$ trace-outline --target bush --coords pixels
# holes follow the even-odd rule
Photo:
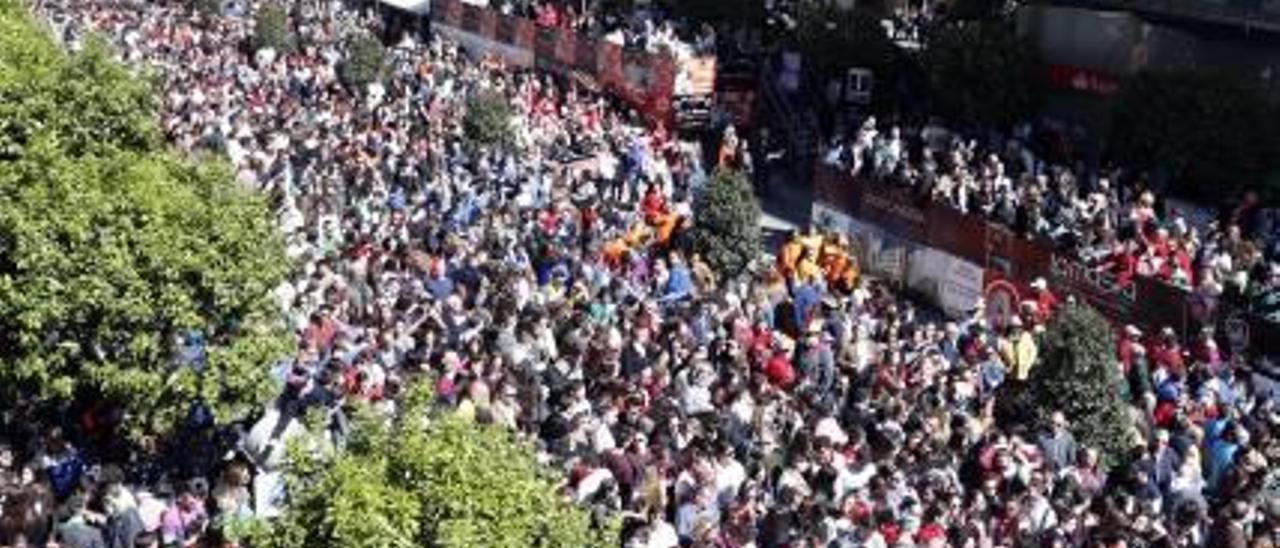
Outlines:
[[[354,439],[341,455],[294,457],[286,476],[291,503],[279,520],[255,537],[252,545],[269,548],[300,548],[311,546],[385,547],[390,546],[434,546],[456,548],[479,546],[510,547],[540,546],[573,548],[617,545],[617,532],[613,525],[594,530],[589,513],[558,494],[555,474],[537,464],[528,448],[515,441],[509,432],[452,414],[439,415],[425,431],[410,420],[390,425],[366,411],[355,422]],[[423,407],[410,403],[404,417],[423,417]]]
[[[254,49],[271,49],[281,52],[291,51],[294,41],[287,13],[284,7],[277,3],[273,2],[261,6],[255,16],[254,32],[252,41]]]
[[[752,192],[750,183],[739,173],[721,170],[711,177],[696,204],[695,218],[692,234],[694,250],[703,256],[722,279],[733,279],[744,272],[749,264],[760,255],[762,247],[760,225],[761,210]]]
[[[1112,329],[1103,317],[1087,305],[1070,305],[1062,308],[1048,325],[1042,341],[1041,361],[1032,371],[1029,381],[1034,403],[1034,426],[1046,427],[1053,411],[1061,411],[1070,419],[1072,432],[1079,442],[1098,450],[1105,466],[1115,466],[1128,457],[1132,439],[1129,426],[1131,422],[1126,403],[1121,395],[1123,384],[1114,351],[1116,347]]]
[[[514,142],[514,130],[512,126],[512,117],[513,113],[510,103],[498,92],[482,92],[471,97],[467,102],[463,122],[464,137],[474,147],[508,147]]]
[[[385,49],[380,40],[368,33],[362,32],[349,39],[348,46],[348,56],[341,68],[341,76],[345,84],[351,89],[362,90],[369,84],[381,79],[384,63]]]

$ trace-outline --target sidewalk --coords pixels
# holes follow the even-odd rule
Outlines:
[[[770,175],[769,180],[757,194],[763,211],[762,225],[767,227],[778,226],[796,226],[803,227],[809,220],[813,197],[812,182],[796,180],[786,169],[776,169]]]

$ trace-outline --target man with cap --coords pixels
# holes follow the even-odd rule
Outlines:
[[[1037,326],[1045,326],[1058,306],[1058,298],[1048,289],[1046,280],[1042,277],[1038,277],[1030,285],[1031,289],[1031,293],[1029,297],[1025,302],[1031,304],[1032,314],[1032,318]]]

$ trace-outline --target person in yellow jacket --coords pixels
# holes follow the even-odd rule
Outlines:
[[[799,242],[809,254],[812,259],[816,261],[820,254],[824,240],[823,236],[818,230],[816,226],[811,226],[805,235],[798,237]]]
[[[650,236],[650,229],[646,223],[642,222],[638,222],[625,234],[624,239],[629,248],[638,248],[647,243]]]
[[[1035,341],[1031,333],[1025,330],[1021,318],[1014,316],[1010,321],[1009,334],[1000,340],[999,347],[999,353],[1006,368],[1018,381],[1026,381],[1038,358],[1038,349]]]
[[[809,284],[823,278],[823,271],[817,260],[817,255],[809,252],[808,248],[803,248],[800,257],[795,266],[795,281],[804,284]]]

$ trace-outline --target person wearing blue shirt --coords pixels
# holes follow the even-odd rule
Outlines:
[[[1206,479],[1208,487],[1211,492],[1217,491],[1224,476],[1234,461],[1236,455],[1240,449],[1240,434],[1233,424],[1227,427],[1221,437],[1210,442],[1208,450],[1208,471]]]
[[[678,258],[673,257],[667,283],[662,296],[659,301],[663,303],[668,303],[681,300],[692,295],[693,289],[693,283],[691,274],[688,268]]]

